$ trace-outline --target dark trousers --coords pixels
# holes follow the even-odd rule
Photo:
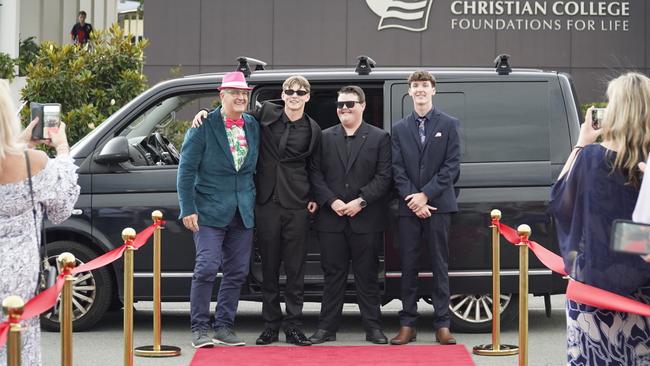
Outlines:
[[[245,228],[238,211],[229,225],[223,228],[200,225],[198,232],[194,233],[196,252],[195,266],[191,286],[190,296],[191,316],[191,331],[210,329],[210,305],[214,284],[219,268],[222,268],[223,275],[218,293],[215,315],[214,329],[225,327],[233,327],[242,285],[245,283],[249,270],[252,245],[253,229]]]
[[[449,298],[450,300],[448,273],[448,235],[451,219],[450,214],[433,214],[430,218],[420,219],[414,216],[399,216],[398,231],[402,272],[401,284],[402,310],[399,314],[401,325],[415,327],[419,315],[417,310],[418,292],[418,276],[420,257],[420,244],[423,239],[428,246],[430,255],[429,259],[433,274],[433,285],[432,300],[435,312],[434,317],[434,330],[444,327],[449,327],[450,321],[449,308]]]
[[[349,264],[351,259],[357,293],[357,302],[359,306],[363,324],[366,332],[371,329],[381,329],[380,297],[378,279],[378,261],[377,246],[381,237],[379,233],[354,234],[347,226],[345,231],[340,233],[324,232],[318,232],[321,250],[321,263],[324,274],[324,289],[318,328],[333,332],[338,330],[341,318],[349,269]]]
[[[304,268],[307,252],[307,242],[309,226],[309,213],[306,208],[296,210],[284,208],[271,200],[267,203],[256,207],[257,237],[261,255],[263,274],[263,309],[262,314],[267,328],[279,329],[283,322],[283,316],[280,301],[279,273],[281,263],[283,263],[286,275],[286,286],[284,294],[286,309],[286,317],[284,317],[284,327],[301,327],[304,287]]]

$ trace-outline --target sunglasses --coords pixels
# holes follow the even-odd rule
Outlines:
[[[348,108],[349,109],[354,108],[355,104],[360,103],[358,104],[362,103],[358,101],[338,101],[337,100],[336,105],[338,109],[342,109],[344,106]]]
[[[286,89],[285,91],[284,89],[284,94],[288,96],[293,96],[294,94],[294,93],[301,97],[307,95],[308,93],[307,91],[303,90],[298,90]]]

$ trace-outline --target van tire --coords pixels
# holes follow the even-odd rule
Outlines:
[[[492,294],[459,294],[451,296],[449,310],[451,321],[451,329],[456,332],[465,333],[489,333],[492,329],[492,317],[484,311],[483,304],[487,304],[490,311],[492,310],[491,304]],[[501,294],[501,327],[509,323],[517,317],[518,311],[518,294]],[[475,303],[479,302],[479,313],[477,317],[475,306],[472,306],[466,316],[464,313],[471,302]]]
[[[75,278],[84,278],[83,282],[73,285],[73,291],[79,295],[74,297],[73,308],[73,331],[83,331],[91,329],[95,324],[99,322],[109,308],[113,297],[112,293],[115,287],[110,269],[105,266],[89,272],[85,272],[75,275]],[[46,247],[50,264],[56,265],[56,257],[63,252],[71,252],[75,257],[77,266],[97,258],[98,254],[86,245],[71,241],[63,240],[50,243]],[[40,316],[41,329],[58,332],[60,329],[58,315],[60,299],[57,305]],[[83,287],[83,290],[75,290],[76,286]]]

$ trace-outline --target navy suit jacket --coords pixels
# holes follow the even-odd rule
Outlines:
[[[236,171],[220,109],[218,108],[208,114],[207,118],[201,126],[187,130],[182,147],[177,179],[177,187],[181,212],[179,218],[198,213],[199,224],[217,227],[226,227],[232,220],[237,210],[239,210],[245,228],[254,228],[254,211],[256,191],[253,178],[256,168],[259,149],[259,125],[257,120],[248,114],[243,115],[245,122],[244,127],[248,148],[247,155],[240,169]]]
[[[422,192],[428,196],[428,204],[437,208],[437,213],[452,213],[458,211],[454,183],[458,180],[460,169],[460,136],[458,120],[434,108],[432,116],[426,129],[426,137],[424,145],[421,144],[415,114],[413,113],[393,125],[392,134],[392,165],[395,185],[400,197],[399,210],[399,216],[412,216],[416,215],[407,207],[404,198],[410,194]]]

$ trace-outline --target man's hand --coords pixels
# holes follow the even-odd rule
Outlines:
[[[202,125],[203,121],[203,119],[207,117],[208,113],[208,112],[204,110],[200,110],[195,116],[192,122],[191,128],[196,128]]]
[[[405,201],[408,201],[407,205],[409,209],[410,209],[414,212],[416,212],[422,209],[426,205],[428,201],[428,197],[422,192],[418,193],[411,194],[405,197]]]
[[[425,205],[422,209],[415,211],[414,211],[417,217],[421,219],[425,219],[431,217],[432,213],[438,209],[429,205]]]
[[[341,200],[340,199],[336,199],[330,206],[335,213],[339,216],[343,216],[345,215],[344,210],[346,208],[346,204]]]
[[[193,232],[197,232],[199,231],[198,220],[198,214],[191,214],[193,215],[189,215],[182,218],[183,223],[185,227]]]
[[[362,199],[358,198],[356,199],[351,201],[346,204],[344,210],[343,208],[343,213],[348,216],[353,217],[357,214],[363,209],[360,204],[361,200]]]
[[[310,214],[314,214],[318,208],[318,204],[316,202],[312,201],[310,201],[307,206],[307,210],[308,210]]]

